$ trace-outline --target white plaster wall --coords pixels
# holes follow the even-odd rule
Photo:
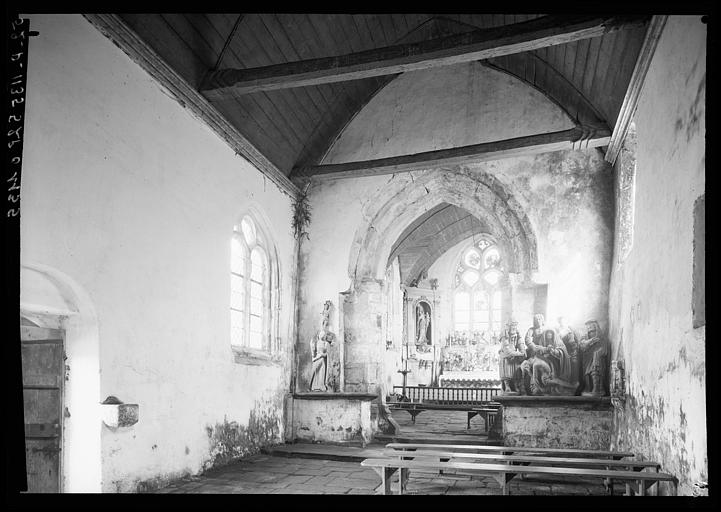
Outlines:
[[[141,407],[138,424],[114,431],[102,426],[102,491],[131,491],[180,474],[197,472],[210,461],[212,446],[206,428],[233,421],[246,427],[252,412],[282,426],[282,399],[289,373],[285,359],[282,366],[265,367],[234,364],[229,339],[229,278],[230,237],[236,217],[253,203],[271,224],[279,258],[282,285],[280,334],[283,351],[288,350],[292,316],[293,246],[290,199],[175,101],[137,65],[79,15],[31,15],[31,28],[41,34],[30,41],[24,164],[22,184],[21,261],[47,265],[72,277],[88,294],[97,315],[100,350],[100,400],[110,394]]]
[[[630,252],[623,263],[614,265],[611,289],[610,319],[614,356],[625,361],[629,399],[623,412],[615,417],[614,444],[662,463],[663,470],[675,474],[680,480],[679,493],[688,495],[698,491],[694,484],[708,480],[705,390],[705,326],[694,330],[692,320],[693,219],[693,203],[705,190],[705,93],[706,27],[697,16],[673,16],[668,19],[646,77],[635,116],[637,144],[634,237]]]
[[[514,77],[476,62],[472,62],[405,73],[396,78],[375,95],[347,126],[321,162],[326,164],[375,159],[442,149],[569,129],[574,126],[569,117],[543,94]]]

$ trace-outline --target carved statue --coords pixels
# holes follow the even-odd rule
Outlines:
[[[533,326],[528,329],[525,336],[524,343],[526,347],[526,359],[521,364],[521,375],[520,386],[518,390],[520,394],[527,395],[530,387],[530,378],[532,367],[532,361],[529,360],[534,356],[531,352],[530,347],[535,342],[540,342],[544,328],[545,319],[543,314],[535,314],[533,317]]]
[[[331,301],[326,301],[321,316],[320,329],[311,340],[312,368],[310,383],[310,391],[327,391],[328,355],[328,350],[330,346],[335,340],[335,334],[330,331],[329,325],[330,309],[332,305]]]
[[[529,329],[526,339],[527,351],[529,358],[520,365],[524,376],[524,380],[528,377],[530,388],[530,393],[534,395],[573,395],[577,386],[577,382],[568,382],[572,377],[571,362],[567,349],[555,330],[541,325],[543,320],[543,315],[534,315],[534,328]]]
[[[522,385],[523,375],[521,369],[521,364],[526,357],[526,346],[517,329],[517,322],[511,318],[507,324],[507,329],[501,334],[501,348],[499,352],[500,358],[500,377],[504,394],[509,395],[517,395]]]
[[[595,320],[586,321],[587,333],[580,341],[580,346],[582,358],[582,367],[584,382],[584,390],[582,395],[587,396],[605,396],[608,385],[608,359],[610,351],[609,340],[602,334],[599,323]]]
[[[571,382],[579,382],[579,387],[580,389],[581,373],[581,359],[579,351],[579,343],[580,337],[576,331],[576,330],[566,324],[565,317],[562,316],[558,318],[558,334],[566,347],[569,356],[571,361],[571,376],[569,380]],[[576,392],[580,391],[577,387]]]
[[[540,342],[543,335],[543,331],[545,330],[545,320],[543,314],[535,314],[533,318],[533,326],[528,329],[525,336],[525,343],[528,348],[529,343],[533,343]]]
[[[427,335],[427,331],[430,323],[430,315],[424,311],[423,307],[419,303],[417,307],[416,336],[416,345],[424,345],[428,343]]]

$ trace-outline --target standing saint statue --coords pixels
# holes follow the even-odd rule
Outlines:
[[[521,369],[521,364],[526,357],[526,346],[523,339],[517,329],[517,323],[512,317],[507,324],[507,329],[502,333],[500,341],[501,345],[499,352],[500,357],[499,364],[499,370],[503,393],[506,395],[517,395],[521,386],[521,381],[523,377]]]
[[[321,316],[321,325],[319,330],[311,341],[312,366],[310,384],[310,391],[327,391],[328,349],[335,339],[335,334],[330,332],[329,323],[330,309],[332,305],[331,301],[326,301]]]
[[[587,396],[605,396],[608,385],[609,359],[610,348],[608,339],[602,335],[599,324],[596,320],[591,320],[586,322],[587,334],[581,339],[579,343],[582,355],[583,366],[584,390],[582,395]]]
[[[430,315],[424,311],[423,307],[419,303],[417,307],[416,336],[416,345],[424,345],[428,343],[427,332],[430,320]]]

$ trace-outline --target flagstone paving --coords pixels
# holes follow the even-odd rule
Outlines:
[[[164,488],[154,491],[155,493],[212,494],[381,494],[380,478],[372,469],[361,467],[359,462],[257,455],[230,465],[209,471],[201,476],[191,477],[175,482]],[[490,477],[472,477],[413,472],[407,485],[407,494],[490,495],[499,495],[501,491],[498,483]],[[605,491],[601,483],[576,479],[539,479],[528,477],[523,480],[514,480],[511,484],[511,494],[526,495],[604,495]],[[397,477],[393,484],[393,492],[397,491]]]
[[[211,470],[202,475],[180,480],[153,492],[158,493],[205,494],[209,493],[228,494],[382,494],[380,478],[372,469],[360,466],[361,459],[381,456],[385,444],[393,439],[386,439],[381,442],[375,442],[365,447],[312,444],[283,445],[269,449],[269,453],[252,456],[231,465]],[[414,425],[406,411],[393,411],[393,416],[401,427],[400,437],[415,442],[430,441],[437,442],[485,444],[490,442],[484,434],[483,419],[477,418],[472,419],[470,431],[466,429],[466,413],[461,411],[427,411],[419,415]],[[413,471],[407,485],[407,494],[501,495],[500,485],[491,477],[451,475]],[[606,495],[605,490],[600,481],[566,477],[531,476],[511,481],[511,495]],[[397,492],[397,476],[392,483],[393,492]]]

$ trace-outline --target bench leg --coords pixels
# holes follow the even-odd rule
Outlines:
[[[412,418],[412,423],[415,424],[416,418],[416,416],[422,412],[423,411],[417,410],[408,410],[408,411]]]
[[[404,494],[404,489],[406,485],[407,481],[409,477],[409,469],[407,468],[400,468],[399,473],[399,484],[398,486],[399,490],[398,494],[400,495]]]
[[[384,495],[392,495],[391,486],[391,479],[397,468],[389,467],[383,468],[382,479],[383,487],[384,491]]]
[[[641,480],[638,481],[639,487],[639,495],[641,496],[645,496],[646,494],[646,488],[645,481]]]

